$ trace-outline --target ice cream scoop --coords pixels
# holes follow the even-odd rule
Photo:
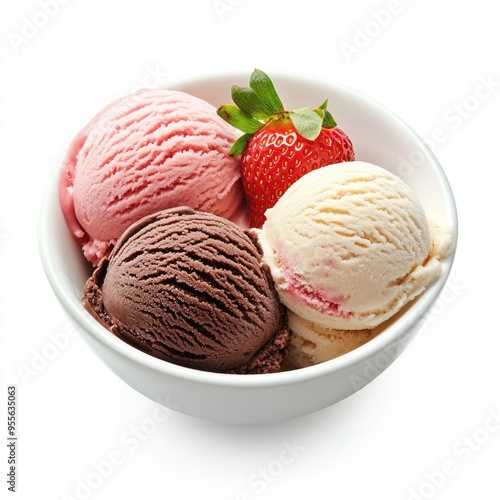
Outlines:
[[[239,133],[232,127],[217,116],[215,107],[201,99],[182,92],[162,89],[140,91],[117,100],[98,113],[75,138],[64,161],[60,177],[59,196],[63,213],[73,236],[81,246],[87,259],[95,265],[110,249],[128,226],[143,217],[157,211],[183,205],[228,218],[240,217],[244,198],[238,159],[229,156],[228,152]]]
[[[286,361],[290,368],[301,368],[318,364],[336,358],[349,352],[363,345],[376,336],[384,329],[384,323],[375,328],[358,330],[345,330],[330,328],[306,320],[300,317],[291,311],[288,311],[288,321],[289,327],[292,333],[290,341],[289,352]]]
[[[350,330],[360,330],[373,328],[390,318],[406,304],[424,291],[441,273],[440,256],[433,251],[433,239],[426,215],[414,192],[398,177],[385,169],[367,162],[355,161],[324,167],[307,174],[289,188],[275,206],[266,213],[267,219],[259,235],[266,261],[269,265],[282,302],[299,317],[327,328]]]
[[[287,351],[289,334],[284,307],[280,303],[267,266],[263,265],[260,247],[254,234],[221,217],[184,208],[160,211],[135,223],[121,237],[108,258],[103,258],[85,286],[84,303],[89,311],[103,324],[124,341],[149,354],[176,364],[208,371],[232,373],[269,373],[278,371]]]

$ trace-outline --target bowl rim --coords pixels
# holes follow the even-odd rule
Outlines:
[[[292,79],[307,84],[324,84],[365,102],[385,115],[412,137],[435,169],[441,184],[441,189],[446,196],[445,201],[451,220],[451,227],[455,233],[452,249],[442,264],[443,270],[438,279],[419,296],[411,307],[379,334],[362,346],[331,360],[309,367],[269,374],[251,374],[241,375],[210,372],[178,365],[151,356],[131,346],[115,336],[93,318],[84,308],[82,304],[78,306],[66,291],[56,273],[53,261],[47,249],[49,235],[46,230],[50,217],[49,213],[58,199],[57,194],[58,171],[52,172],[44,191],[38,223],[38,242],[41,261],[52,289],[67,313],[78,325],[83,332],[123,357],[152,370],[174,378],[205,385],[239,388],[261,388],[281,386],[305,382],[332,374],[362,363],[366,363],[369,358],[402,341],[409,329],[406,325],[413,326],[423,318],[437,299],[449,276],[456,252],[458,231],[458,220],[457,209],[451,186],[442,167],[433,152],[418,134],[402,119],[384,105],[365,94],[349,86],[315,76],[306,76],[290,72],[279,72],[273,72],[273,79],[280,80]],[[242,71],[227,71],[206,74],[202,76],[187,76],[166,82],[161,88],[177,90],[181,87],[209,80],[213,82],[231,79],[236,80],[243,78],[246,74]]]

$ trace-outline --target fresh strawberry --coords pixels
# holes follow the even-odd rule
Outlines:
[[[254,70],[251,76],[249,87],[232,86],[231,95],[236,106],[228,104],[221,106],[217,111],[220,117],[245,133],[235,143],[229,153],[234,156],[241,156],[241,168],[245,194],[248,202],[251,227],[261,228],[265,220],[265,211],[273,206],[282,195],[294,182],[307,173],[323,166],[346,161],[352,161],[355,157],[352,143],[345,133],[337,126],[327,107],[327,100],[318,108],[307,107],[286,111],[269,77],[260,70]]]

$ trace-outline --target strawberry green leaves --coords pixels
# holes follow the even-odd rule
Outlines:
[[[231,89],[231,96],[235,104],[246,114],[259,120],[264,120],[273,113],[271,109],[266,106],[259,98],[253,89],[249,87],[241,87],[234,84]]]
[[[336,127],[336,123],[331,114],[326,108],[328,102],[327,100],[318,108],[313,109],[309,106],[289,111],[289,116],[295,128],[300,135],[306,139],[311,140],[315,140],[321,132],[321,128],[332,128]]]
[[[246,133],[238,138],[234,143],[229,151],[229,155],[232,156],[238,156],[242,155],[242,154],[253,135],[252,133]]]
[[[260,129],[264,124],[255,119],[249,114],[245,113],[242,109],[232,105],[223,105],[217,111],[218,115],[236,128],[246,133],[254,133]]]
[[[325,128],[333,128],[337,126],[337,125],[333,117],[327,108],[328,104],[328,99],[324,101],[324,102],[316,111],[321,111],[323,115],[323,119],[322,126]]]
[[[272,121],[290,118],[295,129],[303,138],[314,141],[320,134],[322,128],[334,128],[336,124],[331,114],[327,109],[328,99],[318,108],[305,107],[289,111],[285,110],[282,102],[269,76],[260,70],[256,69],[250,75],[249,87],[233,85],[231,89],[231,96],[235,105],[227,104],[220,106],[217,112],[220,117],[244,133],[235,143],[229,153],[233,156],[241,155],[253,134]]]
[[[304,107],[289,112],[290,118],[295,128],[300,135],[306,139],[310,140],[314,140],[320,135],[323,120],[311,107]]]
[[[282,103],[269,77],[262,71],[255,69],[250,78],[250,87],[245,87],[233,85],[231,89],[231,97],[237,108],[240,113],[237,113],[232,105],[222,105],[219,109],[217,114],[237,128],[246,133],[253,133],[265,124],[260,122],[260,127],[256,126],[255,122],[259,123],[258,120],[265,122],[269,120],[272,116],[284,111]]]
[[[275,114],[282,112],[284,109],[283,105],[280,99],[270,78],[263,72],[261,70],[255,69],[250,78],[250,86],[263,104]]]

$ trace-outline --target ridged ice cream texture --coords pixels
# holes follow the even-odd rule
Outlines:
[[[335,329],[305,320],[291,311],[288,311],[288,324],[292,333],[290,341],[289,352],[286,362],[290,368],[302,368],[315,365],[336,358],[354,350],[363,345],[378,335],[384,328],[385,322],[374,328],[357,330]]]
[[[323,167],[304,176],[291,186],[273,208],[266,212],[267,219],[259,235],[267,263],[270,267],[281,301],[297,316],[325,328],[351,330],[360,330],[373,328],[390,318],[406,304],[423,292],[441,273],[441,264],[426,215],[414,192],[398,177],[382,167],[361,161],[355,161]],[[443,252],[450,245],[441,245]]]
[[[116,335],[132,345],[158,358],[188,367],[211,371],[243,373],[266,373],[278,371],[288,348],[289,331],[286,326],[285,309],[280,303],[268,269],[263,265],[260,247],[254,234],[221,217],[180,208],[160,212],[142,219],[133,225],[122,235],[109,257],[102,260],[86,284],[84,302],[89,310]]]
[[[228,151],[240,133],[217,116],[215,107],[201,99],[176,90],[148,89],[119,99],[102,110],[75,138],[64,161],[60,178],[59,191],[61,206],[67,223],[76,240],[80,243],[88,260],[95,264],[106,254],[129,225],[143,217],[157,211],[178,206],[189,206],[196,210],[208,212],[227,218],[237,217],[244,200],[238,160],[229,156]]]

